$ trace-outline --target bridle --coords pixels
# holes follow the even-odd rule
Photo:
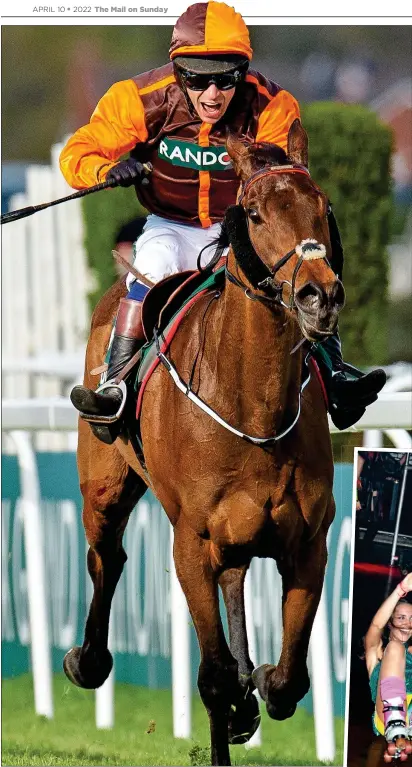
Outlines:
[[[246,256],[241,248],[236,248],[230,230],[230,220],[226,218],[229,231],[229,237],[237,262],[253,287],[257,290],[263,291],[266,295],[255,293],[226,267],[226,275],[230,282],[242,288],[249,299],[260,301],[264,303],[279,304],[288,309],[297,309],[295,299],[295,289],[298,272],[304,260],[325,259],[328,264],[325,245],[313,239],[305,239],[283,256],[270,269],[254,249],[250,239],[249,230],[249,222],[243,202],[250,189],[257,181],[270,176],[282,173],[300,173],[310,178],[309,170],[304,166],[297,164],[290,164],[281,166],[266,166],[256,171],[245,181],[241,185],[237,206],[232,206],[232,214],[237,218],[236,225],[244,227],[243,238],[249,241],[244,243],[248,251]],[[297,262],[294,269],[291,280],[276,281],[276,274],[293,256],[297,256]],[[283,299],[283,289],[285,285],[289,285],[291,290],[288,304]],[[233,208],[238,208],[236,213]]]

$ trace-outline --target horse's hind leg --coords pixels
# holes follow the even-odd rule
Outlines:
[[[209,541],[202,540],[186,523],[182,513],[175,528],[174,547],[174,556],[177,574],[185,594],[198,638],[201,656],[198,678],[198,686],[201,697],[209,716],[211,739],[211,765],[230,765],[230,758],[228,740],[228,722],[230,707],[236,697],[238,686],[237,664],[230,651],[226,642],[219,609],[217,576],[211,566]]]
[[[249,655],[244,602],[244,582],[248,566],[226,569],[220,576],[219,581],[224,597],[228,620],[231,653],[238,662],[238,674],[239,688],[237,698],[232,704],[229,716],[229,742],[233,744],[245,743],[250,739],[258,727],[260,722],[259,706],[256,697],[252,694],[255,687],[251,675],[254,667]]]
[[[109,675],[112,667],[112,657],[108,648],[108,631],[111,602],[127,556],[122,545],[123,534],[131,511],[146,489],[145,483],[124,461],[114,446],[108,446],[99,442],[91,435],[93,444],[89,454],[80,456],[79,469],[84,500],[83,520],[89,547],[87,560],[88,570],[93,582],[94,592],[87,620],[83,645],[71,649],[64,658],[64,670],[69,679],[78,686],[90,689],[100,687]],[[86,467],[82,463],[82,457],[86,457]]]

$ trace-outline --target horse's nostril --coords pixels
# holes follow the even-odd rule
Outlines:
[[[345,302],[345,291],[341,281],[337,279],[333,284],[332,290],[330,292],[330,301],[336,305],[343,306]]]
[[[296,293],[295,300],[299,308],[309,311],[317,308],[324,302],[325,296],[324,290],[319,286],[312,282],[308,282],[300,288]]]

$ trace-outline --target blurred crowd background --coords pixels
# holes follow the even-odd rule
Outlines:
[[[396,314],[407,324],[411,306],[412,280],[412,39],[410,26],[273,26],[250,27],[254,52],[253,66],[294,94],[301,103],[325,100],[368,105],[392,129],[394,138],[393,169],[394,214],[392,218],[389,287],[391,301],[396,304]],[[172,26],[129,26],[2,26],[3,75],[2,80],[3,134],[3,163],[2,210],[6,210],[11,193],[22,190],[27,163],[49,163],[51,146],[87,122],[98,100],[112,83],[166,63]],[[407,344],[395,357],[412,362],[412,346]],[[39,189],[39,202],[43,200]]]

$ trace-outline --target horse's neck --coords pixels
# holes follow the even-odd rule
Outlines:
[[[231,412],[242,429],[257,436],[264,436],[279,430],[296,410],[301,376],[302,355],[300,348],[294,355],[289,354],[302,337],[295,318],[281,308],[271,309],[259,302],[248,299],[243,290],[237,286],[227,282],[219,309],[219,320],[216,324],[215,348],[217,352],[215,377],[222,402],[231,403]]]

